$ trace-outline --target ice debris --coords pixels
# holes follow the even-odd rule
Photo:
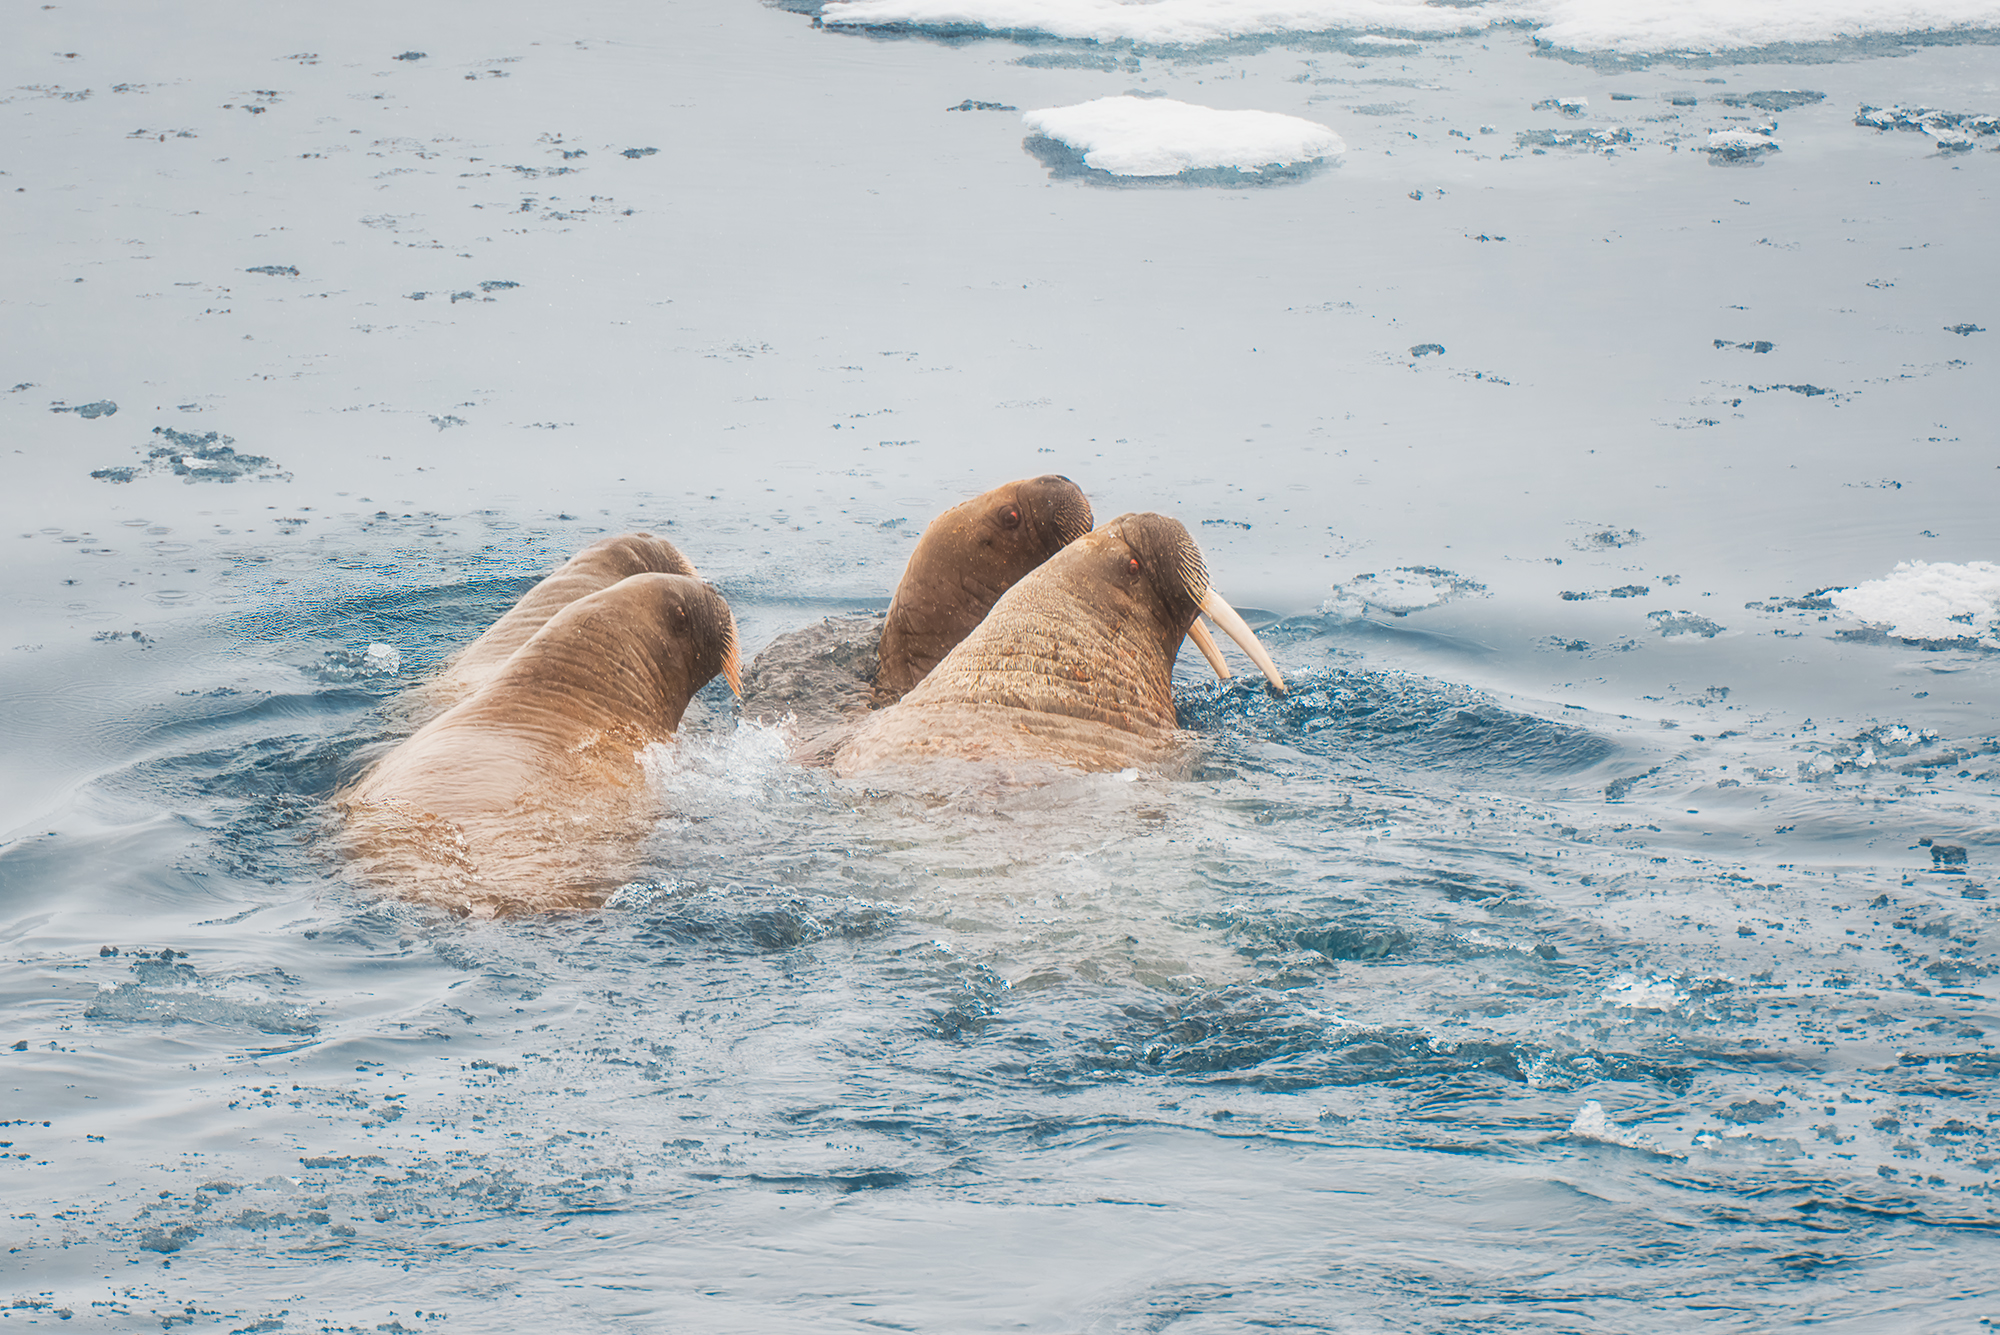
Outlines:
[[[1714,158],[1726,160],[1744,160],[1760,154],[1779,150],[1779,143],[1768,130],[1725,129],[1711,132],[1706,145],[1707,152]]]
[[[1953,113],[1930,108],[1895,105],[1879,108],[1863,104],[1855,118],[1855,125],[1882,130],[1911,130],[1929,135],[1941,151],[1962,151],[1974,147],[1974,137],[2000,134],[2000,116]]]
[[[1170,99],[1117,95],[1071,106],[1035,110],[1023,114],[1023,121],[1035,134],[1076,149],[1086,167],[1125,177],[1168,177],[1205,169],[1231,169],[1253,176],[1268,166],[1297,166],[1343,152],[1346,145],[1330,128],[1300,118],[1256,110],[1219,110]]]
[[[1345,583],[1332,585],[1332,596],[1322,602],[1321,615],[1345,621],[1359,620],[1371,610],[1398,617],[1444,604],[1459,596],[1485,594],[1485,586],[1452,572],[1434,567],[1403,567],[1386,571],[1357,575]]]
[[[1664,1155],[1666,1151],[1650,1137],[1612,1122],[1599,1102],[1591,1099],[1583,1104],[1569,1129],[1569,1135],[1577,1139]]]
[[[1930,563],[1919,560],[1899,563],[1885,578],[1830,592],[1833,609],[1891,637],[1930,645],[1967,645],[2000,650],[2000,566],[1988,561]]]

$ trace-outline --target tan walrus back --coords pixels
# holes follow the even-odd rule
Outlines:
[[[645,573],[576,600],[555,614],[478,691],[413,734],[337,798],[346,812],[348,847],[372,877],[399,895],[463,912],[490,913],[594,906],[628,876],[656,805],[639,755],[647,745],[672,739],[693,694],[720,671],[735,675],[735,627],[718,593],[689,576]]]
[[[1161,515],[1123,515],[1060,552],[1002,596],[982,623],[897,705],[872,718],[834,760],[836,771],[847,777],[888,766],[942,759],[1044,762],[1083,770],[1108,770],[1158,762],[1170,754],[1179,738],[1170,682],[1174,659],[1208,587],[1199,552],[1181,525]]]

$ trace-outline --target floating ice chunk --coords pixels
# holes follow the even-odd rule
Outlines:
[[[1022,120],[1032,131],[1078,150],[1086,166],[1124,177],[1164,177],[1192,170],[1232,168],[1251,175],[1268,165],[1299,165],[1345,151],[1344,141],[1328,127],[1299,118],[1257,110],[1219,110],[1169,99],[1119,95],[1071,106],[1025,112]]]
[[[1428,0],[834,0],[822,7],[822,22],[829,27],[887,27],[1036,34],[1071,40],[1162,46],[1194,45],[1269,34],[1337,32],[1403,38],[1480,32],[1500,24],[1532,23],[1539,46],[1627,53],[1699,53],[1912,32],[1970,31],[2000,27],[2000,0],[1679,0],[1663,5],[1630,0],[1489,0],[1485,3],[1432,3]]]
[[[1601,1000],[1612,1007],[1629,1010],[1670,1011],[1686,1000],[1686,996],[1668,976],[1654,974],[1643,980],[1629,974],[1618,974],[1606,985],[1601,994]]]
[[[1921,560],[1899,563],[1887,577],[1830,593],[1833,608],[1889,635],[1906,640],[1930,642],[1976,642],[1989,648],[2000,648],[2000,565],[1983,561],[1964,563],[1928,563]]]
[[[1578,1139],[1665,1155],[1667,1152],[1655,1140],[1641,1133],[1612,1122],[1599,1102],[1592,1100],[1584,1103],[1569,1129],[1569,1134]]]
[[[1637,0],[1514,0],[1495,6],[1517,20],[1542,21],[1534,39],[1540,45],[1582,50],[1625,52],[1701,52],[1852,39],[1877,34],[1989,28],[2000,24],[2000,0],[1674,0],[1670,3],[1642,3]]]
[[[392,646],[379,642],[370,644],[362,654],[361,669],[366,675],[389,675],[400,671],[402,662],[400,652]]]
[[[1449,571],[1433,567],[1408,567],[1358,575],[1344,584],[1332,585],[1332,595],[1322,605],[1320,614],[1344,620],[1357,620],[1372,610],[1398,617],[1443,604],[1459,596],[1485,594],[1485,586]]]
[[[1728,129],[1711,132],[1706,147],[1711,156],[1735,159],[1748,158],[1760,153],[1779,150],[1780,145],[1769,133],[1758,130]]]
[[[1158,0],[1148,3],[1127,3],[1120,0],[842,0],[824,5],[821,19],[826,26],[909,27],[1039,33],[1066,39],[1165,45],[1191,45],[1269,33],[1384,30],[1399,34],[1441,34],[1473,32],[1515,17],[1509,5],[1433,6],[1425,0]]]

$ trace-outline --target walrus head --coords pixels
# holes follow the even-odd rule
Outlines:
[[[901,698],[980,623],[1003,593],[1050,557],[1091,530],[1093,518],[1089,502],[1074,482],[1056,474],[1005,483],[946,511],[927,527],[901,578],[881,636],[873,695],[875,705],[887,705]]]
[[[1036,761],[1089,770],[1115,769],[1161,760],[1174,746],[1178,731],[1170,677],[1180,644],[1205,611],[1253,658],[1276,691],[1285,689],[1276,667],[1238,614],[1212,589],[1199,548],[1181,524],[1157,513],[1122,515],[1063,549],[1003,595],[983,622],[898,704],[877,714],[834,759],[842,776],[936,759]]]
[[[595,726],[624,725],[663,737],[674,732],[692,696],[719,673],[741,695],[738,637],[732,613],[719,591],[694,576],[648,572],[631,576],[565,606],[508,660],[492,682],[466,703],[508,708],[555,699],[559,710]]]

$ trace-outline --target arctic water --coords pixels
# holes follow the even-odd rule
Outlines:
[[[801,3],[111,6],[12,4],[0,48],[0,540],[8,554],[0,611],[0,1325],[118,1330],[1343,1331],[1971,1330],[1998,1319],[1995,950],[1996,464],[1995,25],[1925,31],[1893,5],[1774,47],[1709,34],[1563,45],[1521,14],[1450,5],[1452,31],[1375,18],[1173,46],[922,19],[846,28]],[[926,520],[988,485],[1049,470],[1075,478],[1103,517],[1150,508],[1182,519],[1293,682],[1286,699],[1181,663],[1184,765],[1023,790],[911,795],[789,765],[781,719],[741,719],[717,682],[657,766],[665,813],[640,876],[603,912],[475,923],[382,899],[333,853],[327,795],[409,726],[400,696],[578,546],[635,527],[668,534],[731,600],[748,650],[824,616],[881,607]],[[1022,116],[1126,92],[1303,117],[1337,132],[1346,151],[1290,169],[1126,180],[1032,139]]]

